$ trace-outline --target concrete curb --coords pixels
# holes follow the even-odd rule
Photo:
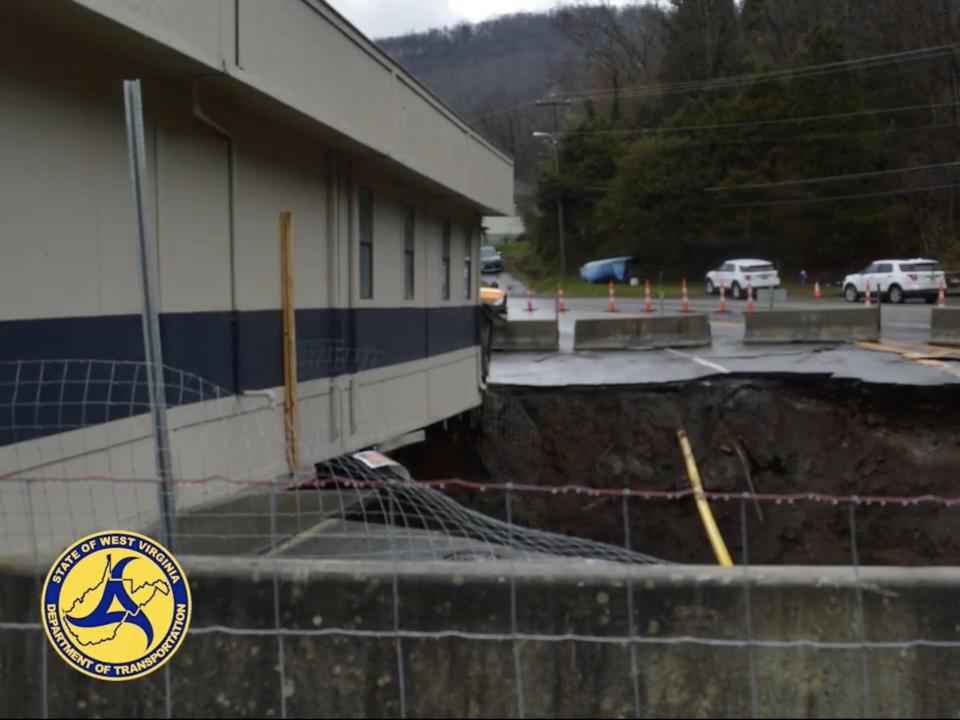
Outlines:
[[[799,342],[820,343],[848,343],[864,341],[878,341],[881,334],[880,307],[861,307],[856,308],[758,312],[745,315],[744,343],[774,343],[778,344]]]
[[[574,339],[574,350],[613,350],[679,348],[708,346],[713,342],[708,317],[704,314],[687,314],[663,316],[639,316],[603,319],[578,319],[575,324]]]

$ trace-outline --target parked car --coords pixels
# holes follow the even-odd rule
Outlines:
[[[487,245],[481,247],[481,272],[485,274],[497,274],[503,271],[502,257],[495,247]]]
[[[481,302],[487,307],[499,314],[507,314],[507,294],[504,290],[500,289],[497,283],[485,284],[480,288],[479,294]]]
[[[705,290],[708,295],[717,294],[722,286],[730,292],[731,296],[735,299],[745,298],[748,282],[754,291],[761,288],[767,289],[780,287],[781,282],[778,272],[774,265],[769,261],[757,259],[736,259],[726,261],[716,270],[707,273],[705,281]]]
[[[893,303],[901,303],[910,298],[922,298],[929,304],[934,303],[937,299],[941,286],[945,284],[945,274],[936,260],[916,258],[905,260],[879,260],[870,264],[860,272],[848,275],[844,278],[844,297],[850,302],[855,302],[865,295],[868,281],[871,289],[871,293],[884,295]]]
[[[583,280],[593,283],[606,282],[612,279],[616,282],[627,282],[631,274],[632,257],[627,256],[596,260],[585,263],[580,269],[580,275]]]

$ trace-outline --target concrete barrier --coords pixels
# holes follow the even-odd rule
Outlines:
[[[712,340],[709,321],[706,315],[698,314],[664,316],[642,316],[596,319],[577,319],[575,327],[574,350],[611,350],[698,347],[710,345]]]
[[[101,683],[72,670],[54,654],[40,628],[36,574],[0,568],[0,717],[237,717],[329,717],[464,717],[514,717],[522,696],[526,717],[858,717],[880,711],[885,717],[953,717],[960,689],[956,608],[960,587],[959,568],[799,567],[726,569],[698,566],[651,566],[582,562],[570,558],[549,562],[428,562],[284,560],[262,558],[181,556],[194,597],[193,617],[185,644],[169,664],[169,687],[162,671],[128,683]],[[277,598],[286,643],[273,632]],[[394,631],[393,608],[399,607],[402,648]],[[282,647],[284,683],[276,669]],[[511,587],[517,611],[511,616]]]
[[[557,319],[549,320],[498,321],[493,324],[492,349],[498,351],[556,352],[559,348],[559,332]]]
[[[880,307],[857,307],[855,308],[757,312],[745,315],[745,330],[744,343],[786,343],[801,342],[824,343],[840,343],[864,341],[877,341],[880,336]]]
[[[960,308],[935,307],[932,314],[930,344],[960,347]]]
[[[771,289],[767,288],[760,288],[755,291],[755,301],[761,309],[770,305],[772,294],[774,306],[781,304],[785,304],[788,300],[788,291],[784,288]]]

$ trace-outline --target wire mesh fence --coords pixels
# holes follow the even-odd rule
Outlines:
[[[927,652],[955,660],[960,644],[956,627],[937,624],[955,613],[941,609],[945,599],[956,598],[956,577],[921,569],[878,569],[860,564],[860,518],[878,509],[959,511],[960,497],[844,497],[815,494],[773,495],[706,493],[711,504],[735,508],[741,528],[727,537],[737,567],[673,566],[639,551],[651,540],[632,531],[633,519],[678,504],[694,515],[693,491],[653,492],[608,488],[412,480],[399,468],[371,453],[320,463],[315,479],[292,481],[283,488],[267,481],[244,483],[255,496],[269,488],[262,506],[221,509],[194,519],[182,542],[198,542],[207,556],[186,559],[198,606],[190,633],[201,647],[261,647],[257,670],[277,680],[259,685],[257,699],[282,717],[304,714],[302,705],[289,704],[291,683],[313,660],[314,642],[351,667],[387,703],[374,715],[428,716],[432,697],[440,708],[451,707],[424,689],[424,673],[444,673],[442,662],[494,653],[508,668],[465,664],[463,682],[509,681],[495,703],[475,706],[479,714],[498,709],[512,716],[564,714],[567,710],[653,718],[714,696],[716,714],[768,715],[772,710],[796,708],[792,698],[779,707],[769,693],[799,693],[826,715],[845,708],[866,717],[887,697],[880,688]],[[757,502],[771,519],[779,507],[799,506],[832,511],[847,524],[849,557],[846,565],[805,569],[751,567],[749,549]],[[622,528],[621,547],[526,528],[511,522],[511,507],[531,495],[554,500],[610,498],[621,511],[606,518]],[[38,622],[16,612],[16,602],[0,616],[3,643],[46,644]],[[690,678],[691,669],[706,661],[731,663],[733,688],[707,690]],[[502,504],[507,521],[496,520],[461,506],[451,497],[459,491],[490,493]],[[179,714],[196,688],[180,687],[174,661],[172,686],[156,705],[161,713]],[[314,712],[331,708],[332,675],[307,686],[297,679],[297,692],[312,697]],[[596,688],[587,676],[594,661],[617,676],[613,686]],[[545,662],[570,688],[544,684],[540,662]],[[32,479],[36,486],[103,482],[95,479]],[[663,692],[690,696],[670,702],[652,695],[651,683],[664,683]],[[842,689],[821,678],[842,669],[846,674]],[[247,579],[225,590],[218,585],[237,571]],[[667,661],[681,674],[671,679],[656,667]],[[223,680],[220,693],[237,691],[233,680]],[[265,580],[276,587],[276,595],[258,590]],[[571,697],[592,688],[603,694],[597,697]],[[905,624],[904,617],[921,611],[928,614]],[[325,591],[342,595],[339,603],[323,597]],[[349,652],[327,643],[336,640],[349,644]],[[556,706],[544,702],[544,694],[555,695]],[[214,479],[177,481],[193,485]],[[238,555],[245,568],[230,564]],[[456,684],[445,691],[458,697]]]
[[[196,600],[189,645],[135,696],[96,687],[63,667],[50,650],[36,614],[36,591],[54,553],[87,531],[124,527],[149,532],[156,521],[156,479],[150,468],[149,428],[107,427],[138,422],[144,411],[143,373],[133,364],[109,369],[91,361],[12,364],[0,401],[8,442],[0,450],[0,556],[7,558],[0,598],[0,716],[74,714],[210,715],[509,716],[837,715],[947,714],[960,683],[949,670],[927,679],[924,667],[955,664],[960,646],[954,610],[960,579],[952,568],[877,568],[862,561],[887,513],[917,514],[915,543],[922,546],[924,519],[960,513],[960,496],[854,496],[819,493],[700,493],[692,489],[655,490],[609,483],[546,485],[539,478],[538,428],[519,403],[494,408],[492,438],[505,443],[503,459],[489,446],[481,453],[491,480],[420,480],[387,456],[372,450],[331,455],[326,428],[305,470],[285,473],[283,412],[263,398],[232,398],[183,374],[168,372],[177,521],[173,549],[185,564]],[[800,511],[844,536],[814,569],[751,565],[780,514]],[[694,503],[700,497],[714,508],[736,567],[679,566],[663,541],[663,516],[686,520],[679,542],[710,549]],[[311,368],[355,368],[373,357],[318,345]],[[34,679],[28,691],[13,694],[12,667],[26,668]],[[357,417],[376,417],[375,392],[355,400]],[[553,526],[551,508],[574,520]]]
[[[383,354],[378,349],[353,347],[341,340],[305,338],[298,340],[296,345],[298,380],[302,382],[320,378],[361,372],[378,366]]]
[[[509,393],[492,393],[486,396],[483,408],[483,419],[484,437],[480,448],[482,460],[492,476],[504,482],[535,482],[539,476],[541,452],[541,438],[536,426],[520,402]]]

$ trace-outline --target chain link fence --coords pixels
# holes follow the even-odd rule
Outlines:
[[[539,481],[540,440],[536,425],[515,397],[486,406],[483,457],[495,481],[419,480],[378,451],[310,456],[309,470],[292,475],[262,469],[284,465],[283,411],[264,398],[235,398],[180,372],[167,371],[177,506],[175,547],[194,588],[194,619],[183,652],[130,693],[100,686],[65,668],[52,652],[36,615],[36,594],[52,556],[83,533],[116,527],[150,531],[159,519],[146,413],[143,369],[135,364],[39,360],[0,367],[0,459],[0,555],[7,559],[0,605],[0,717],[71,714],[333,716],[541,716],[804,715],[939,714],[955,700],[960,679],[948,668],[936,679],[925,677],[926,662],[947,668],[960,652],[954,609],[960,580],[952,569],[864,567],[862,525],[885,512],[954,514],[960,510],[960,497],[856,497],[810,493],[778,494],[659,491],[603,485],[546,485]],[[782,507],[827,514],[846,531],[846,562],[829,568],[752,568],[751,555],[759,525],[757,506],[770,518]],[[724,530],[736,567],[679,566],[647,552],[655,539],[637,533],[637,518],[678,511],[695,519],[698,498],[737,520]],[[532,498],[546,507],[556,503],[617,530],[617,544],[533,526],[516,508]],[[375,363],[375,356],[319,344],[303,358],[315,375]],[[375,392],[356,409],[365,417],[376,417]],[[30,677],[22,693],[13,692],[22,671]]]

